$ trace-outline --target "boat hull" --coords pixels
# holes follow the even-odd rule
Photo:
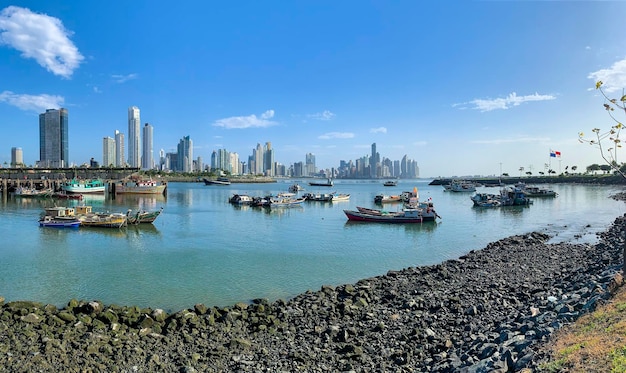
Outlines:
[[[131,186],[120,184],[121,185],[116,185],[115,190],[115,194],[164,194],[166,187],[165,185],[143,186]]]
[[[62,228],[78,228],[81,224],[79,220],[75,219],[50,219],[44,218],[39,221],[39,227]]]
[[[350,221],[370,222],[381,223],[403,224],[422,223],[424,219],[420,216],[405,216],[401,213],[397,214],[384,214],[378,215],[367,213],[362,213],[358,211],[344,210],[345,214]]]

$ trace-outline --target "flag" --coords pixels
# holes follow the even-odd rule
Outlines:
[[[559,157],[561,157],[561,152],[559,151],[555,151],[556,158],[557,157],[561,158]]]
[[[550,151],[550,157],[556,157],[556,152],[552,151]]]

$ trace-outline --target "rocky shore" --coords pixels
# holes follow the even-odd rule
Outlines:
[[[532,233],[507,238],[490,244],[484,248],[434,266],[414,267],[340,286],[324,286],[318,291],[307,292],[287,301],[270,302],[260,299],[223,308],[201,305],[169,315],[158,309],[142,309],[130,306],[105,305],[97,301],[71,301],[63,309],[35,302],[6,302],[0,296],[0,370],[10,372],[262,372],[503,372],[536,369],[542,358],[540,347],[556,329],[576,319],[610,297],[611,291],[621,284],[622,251],[626,240],[626,219],[626,215],[616,219],[595,245],[569,243],[547,244],[548,235]]]

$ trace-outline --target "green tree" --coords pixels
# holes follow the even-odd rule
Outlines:
[[[582,143],[587,143],[598,148],[602,158],[610,168],[626,179],[626,174],[622,171],[617,159],[618,153],[618,149],[622,147],[620,136],[623,125],[613,114],[616,109],[626,115],[626,96],[623,89],[621,99],[609,98],[606,93],[602,88],[603,82],[599,80],[596,84],[596,89],[599,90],[606,101],[603,105],[609,116],[615,123],[608,131],[603,132],[598,128],[593,128],[592,131],[594,134],[591,139],[586,139],[583,132],[579,132],[579,141]]]

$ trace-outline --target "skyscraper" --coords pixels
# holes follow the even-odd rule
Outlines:
[[[315,159],[315,155],[312,153],[307,153],[305,157],[305,168],[303,171],[303,176],[312,176],[317,172],[315,163],[316,163]]]
[[[11,167],[23,166],[23,153],[22,148],[18,147],[12,147],[11,150]]]
[[[128,164],[132,167],[140,167],[140,112],[139,107],[133,106],[128,108]]]
[[[124,167],[126,163],[125,160],[124,134],[119,132],[117,129],[115,132],[115,166],[118,167]]]
[[[193,158],[192,141],[189,136],[184,136],[180,141],[178,145],[177,160],[178,166],[177,170],[184,172],[193,172]]]
[[[153,127],[149,123],[145,123],[143,130],[142,153],[142,160],[141,158],[142,169],[147,170],[154,168],[153,155]]]
[[[115,140],[109,136],[103,138],[103,157],[102,166],[106,167],[110,167],[115,165]]]
[[[68,111],[64,107],[58,110],[54,109],[47,109],[46,112],[39,115],[40,141],[40,154],[39,165],[45,167],[65,167],[69,166],[68,162],[69,154],[68,127]]]
[[[274,150],[272,149],[271,142],[266,142],[265,148],[264,151],[264,174],[271,177],[274,176]]]
[[[369,173],[371,178],[376,178],[377,176],[377,160],[376,143],[372,143],[371,148],[371,156],[369,160],[369,164],[370,168]]]

